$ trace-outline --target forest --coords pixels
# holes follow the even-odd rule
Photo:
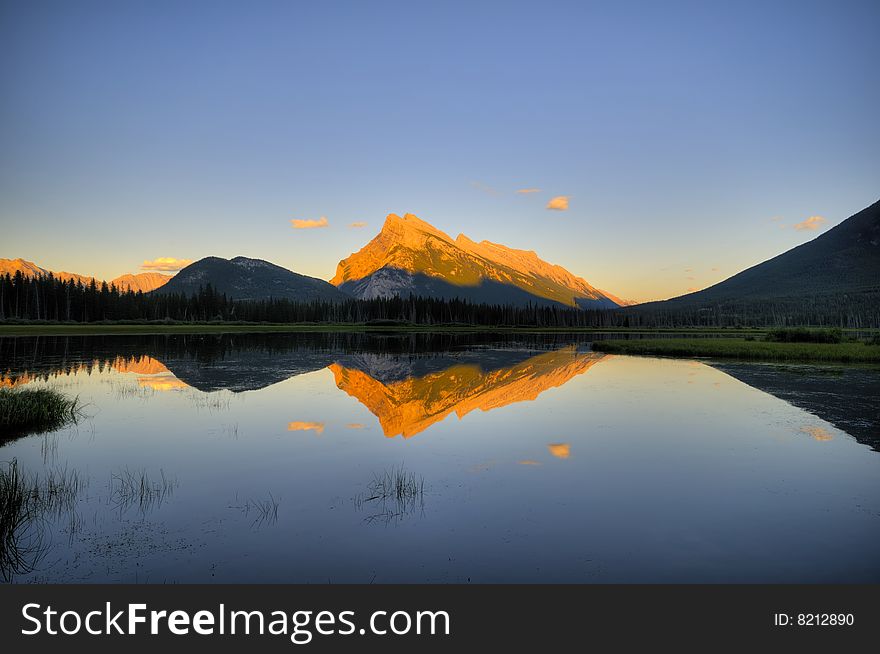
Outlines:
[[[627,328],[819,326],[863,329],[880,327],[880,297],[876,294],[842,295],[754,300],[743,303],[727,301],[713,305],[666,309],[662,303],[614,309],[586,310],[566,306],[477,304],[462,300],[418,297],[401,297],[360,300],[298,302],[278,299],[254,300],[232,300],[208,284],[192,295],[131,292],[93,281],[89,284],[58,279],[53,276],[28,277],[19,273],[0,277],[0,322],[36,321],[86,323],[103,322],[259,322],[282,323],[468,325],[494,327]]]

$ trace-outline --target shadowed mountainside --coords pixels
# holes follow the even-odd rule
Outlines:
[[[207,257],[193,263],[183,269],[167,284],[156,292],[163,294],[176,294],[193,295],[209,284],[218,292],[236,300],[283,299],[298,301],[323,300],[327,301],[342,300],[348,297],[332,285],[322,280],[302,275],[263,260],[238,256],[229,260],[217,257]]]
[[[729,278],[706,289],[664,301],[647,303],[631,307],[631,311],[672,312],[685,309],[699,309],[712,310],[726,305],[767,304],[777,303],[783,307],[791,305],[806,307],[840,303],[857,305],[864,301],[876,307],[880,299],[880,200],[812,240]]]

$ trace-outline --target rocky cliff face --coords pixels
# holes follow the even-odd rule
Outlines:
[[[401,217],[391,213],[387,218],[380,233],[361,250],[340,262],[331,283],[356,297],[367,298],[410,294],[439,297],[458,297],[478,302],[523,304],[532,303],[588,307],[616,307],[618,302],[560,266],[543,261],[532,251],[518,250],[487,241],[476,243],[463,234],[454,239],[411,213]]]

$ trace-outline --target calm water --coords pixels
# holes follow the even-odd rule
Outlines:
[[[34,570],[13,575],[16,582],[693,582],[880,582],[880,462],[876,392],[880,382],[878,368],[761,365],[601,355],[590,351],[590,336],[389,336],[299,335],[0,338],[0,384],[53,387],[82,398],[87,416],[74,428],[0,441],[0,461],[12,461],[28,474],[76,476],[80,486],[71,504],[50,512],[30,528]],[[424,481],[424,491],[411,498],[376,498],[375,477],[400,469]]]

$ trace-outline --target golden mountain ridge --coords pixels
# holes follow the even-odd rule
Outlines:
[[[379,234],[357,252],[339,262],[336,273],[329,282],[337,286],[344,285],[357,296],[368,297],[406,293],[417,289],[407,288],[405,280],[399,277],[381,281],[373,275],[390,270],[439,279],[455,287],[476,287],[488,281],[515,288],[534,297],[573,306],[579,305],[579,301],[598,302],[610,306],[618,305],[611,297],[560,266],[543,261],[534,251],[519,250],[485,240],[478,243],[460,233],[454,240],[447,234],[412,214],[389,214]]]
[[[79,282],[87,286],[94,280],[99,286],[104,281],[93,277],[62,271],[51,271],[21,258],[15,259],[0,259],[0,276],[9,275],[13,276],[19,271],[26,277],[47,276],[51,273],[57,280]],[[134,274],[127,273],[107,282],[110,286],[115,286],[122,291],[136,291],[148,292],[162,286],[170,280],[172,276],[154,272],[146,272]]]

